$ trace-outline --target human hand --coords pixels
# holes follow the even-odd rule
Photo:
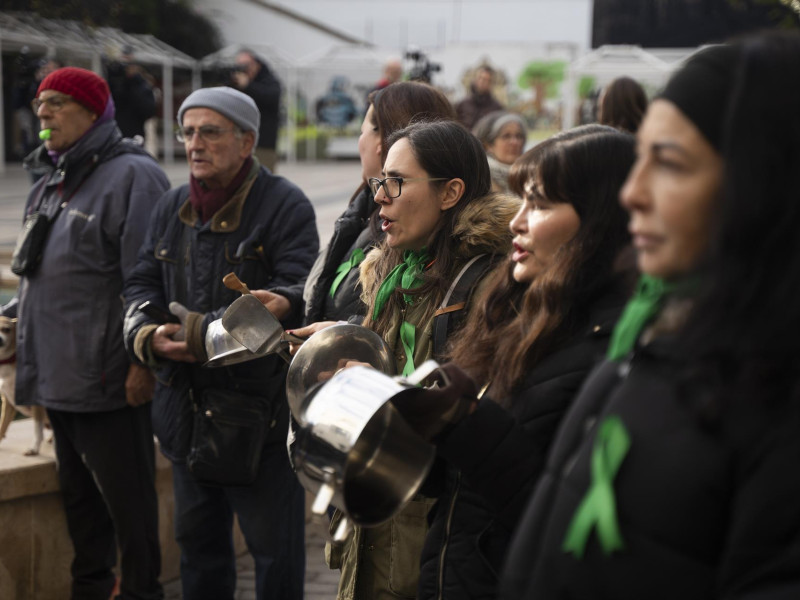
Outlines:
[[[291,305],[288,299],[282,295],[261,289],[258,290],[251,290],[252,295],[262,302],[271,313],[279,320],[284,320],[291,314]]]
[[[321,321],[299,328],[286,331],[289,333],[299,337],[310,337],[311,335],[336,324],[336,321]],[[289,349],[291,355],[294,356],[302,344],[291,342]]]
[[[250,81],[250,77],[246,73],[239,71],[233,72],[231,77],[236,87],[240,89],[244,89],[249,85]]]
[[[154,391],[155,379],[150,369],[132,362],[129,369],[125,384],[126,396],[126,400],[127,404],[133,407],[141,406],[152,400]]]
[[[197,358],[189,350],[186,341],[177,341],[173,339],[174,335],[184,327],[179,324],[167,323],[158,326],[151,337],[151,348],[154,354],[159,357],[174,361],[192,363],[197,362]]]
[[[412,428],[427,441],[434,441],[443,435],[474,410],[477,403],[477,386],[468,375],[453,363],[447,363],[436,370],[431,377],[435,379],[436,387],[407,389],[392,398],[392,403]]]

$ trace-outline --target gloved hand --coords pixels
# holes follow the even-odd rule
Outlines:
[[[396,395],[392,400],[395,407],[414,430],[424,439],[435,443],[437,439],[441,438],[471,412],[477,404],[477,386],[468,375],[453,363],[447,363],[438,368],[431,376],[435,381],[435,386],[426,388],[410,388]]]
[[[208,360],[202,326],[205,315],[197,312],[191,311],[181,304],[174,301],[169,303],[169,311],[179,317],[183,326],[183,332],[180,331],[172,337],[177,340],[180,333],[184,333],[188,351],[199,361],[204,362]]]

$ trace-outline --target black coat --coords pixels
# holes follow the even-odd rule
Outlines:
[[[370,216],[377,207],[368,188],[364,187],[355,197],[341,216],[336,221],[333,234],[327,248],[320,255],[311,273],[320,269],[314,281],[309,278],[310,294],[306,307],[306,322],[311,323],[324,320],[346,320],[355,315],[364,316],[366,307],[360,298],[359,271],[357,267],[350,270],[338,287],[333,298],[329,294],[331,286],[337,275],[337,268],[349,258],[355,248],[360,248],[366,253],[377,243],[369,225]]]
[[[320,252],[305,282],[272,290],[287,298],[293,307],[305,306],[305,323],[309,324],[321,321],[347,321],[353,319],[360,323],[366,312],[366,307],[360,298],[362,289],[358,279],[360,271],[357,266],[351,269],[338,286],[334,297],[330,297],[330,289],[337,276],[337,268],[349,258],[356,248],[362,249],[366,255],[378,242],[382,234],[378,231],[376,236],[370,227],[370,217],[377,207],[368,188],[364,187],[357,193],[344,212],[335,222],[333,234],[327,246]]]
[[[247,87],[241,90],[252,98],[258,107],[260,114],[260,121],[258,147],[276,149],[280,112],[281,84],[266,64],[258,60],[261,67],[258,73],[249,83]]]
[[[520,522],[508,556],[501,586],[501,597],[509,599],[605,599],[612,600],[730,598],[786,599],[800,597],[800,403],[797,398],[768,404],[758,397],[736,400],[726,397],[721,416],[711,423],[703,418],[679,382],[684,368],[679,350],[664,338],[637,350],[630,361],[603,364],[590,376],[563,423],[547,461],[546,470]],[[610,414],[620,418],[632,441],[613,480],[617,520],[625,548],[605,554],[593,529],[581,560],[561,550],[566,531],[590,484],[590,460],[598,426]]]
[[[575,335],[533,368],[510,400],[508,410],[489,399],[482,400],[476,410],[437,444],[439,455],[448,461],[447,491],[439,497],[423,552],[418,599],[434,599],[494,598],[502,565],[513,531],[527,500],[543,469],[546,454],[560,422],[585,378],[605,352],[610,333],[624,303],[624,294],[619,290],[598,299],[585,326]]]

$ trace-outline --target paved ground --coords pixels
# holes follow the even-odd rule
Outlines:
[[[343,210],[360,180],[360,164],[356,161],[320,161],[291,165],[282,163],[278,167],[278,173],[297,184],[308,196],[315,208],[321,243],[325,244],[330,237],[335,220]],[[18,164],[9,164],[0,176],[0,283],[7,288],[14,285],[14,279],[5,264],[13,248],[21,223],[24,204],[30,184],[27,174]],[[324,563],[324,527],[315,523],[309,523],[306,534],[307,562],[305,585],[305,599],[310,600],[332,600],[335,596],[338,571],[330,571]],[[249,555],[239,559],[236,600],[255,600],[253,561]],[[187,182],[189,169],[182,162],[164,166],[172,185]],[[181,600],[181,593],[179,580],[166,585],[166,600]]]

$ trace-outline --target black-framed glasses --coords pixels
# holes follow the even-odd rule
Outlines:
[[[181,127],[177,128],[175,135],[178,142],[187,142],[191,140],[195,134],[199,135],[200,139],[209,142],[214,142],[219,140],[223,134],[233,131],[237,131],[237,128],[222,128],[210,125],[205,125],[198,128],[190,127],[185,128]]]
[[[30,102],[34,113],[38,113],[39,109],[43,104],[47,106],[50,111],[54,112],[58,112],[67,104],[75,101],[70,95],[54,95],[43,99],[35,98]]]
[[[441,181],[451,179],[442,177],[434,178],[414,178],[392,177],[387,177],[383,179],[373,178],[368,178],[368,183],[373,195],[377,195],[379,189],[383,187],[386,197],[390,199],[395,199],[401,195],[403,182],[424,181]]]

